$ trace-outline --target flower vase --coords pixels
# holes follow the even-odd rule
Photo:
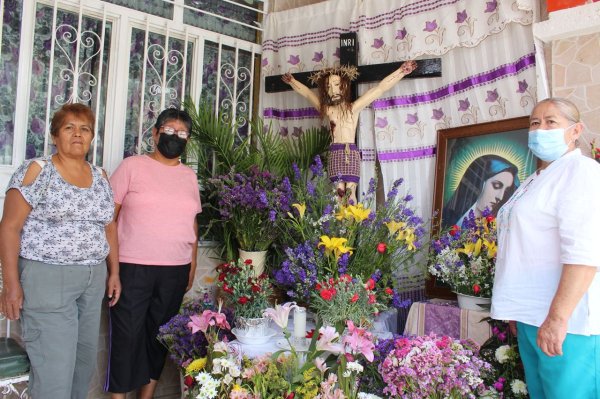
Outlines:
[[[243,317],[240,316],[235,318],[236,331],[240,333],[247,338],[259,338],[269,334],[270,332],[270,324],[271,320],[267,317],[255,317],[257,318]]]
[[[477,297],[469,295],[464,294],[456,293],[458,301],[459,308],[468,310],[483,311],[489,311],[491,304],[491,298]]]
[[[267,251],[247,251],[242,249],[238,249],[239,257],[244,261],[249,259],[252,260],[252,264],[255,272],[255,276],[257,277],[263,273],[264,271],[266,261]]]

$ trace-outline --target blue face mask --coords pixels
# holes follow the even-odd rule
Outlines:
[[[529,132],[528,142],[528,146],[534,155],[544,161],[551,162],[557,159],[567,152],[568,148],[568,144],[565,141],[564,135],[566,130],[570,129],[573,125],[566,128],[560,128],[548,130],[538,129]]]

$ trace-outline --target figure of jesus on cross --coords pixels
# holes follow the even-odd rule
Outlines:
[[[319,112],[322,119],[328,117],[333,141],[329,149],[328,166],[328,174],[330,179],[336,186],[340,202],[347,196],[349,202],[357,204],[356,190],[359,181],[360,169],[360,155],[355,142],[357,126],[360,112],[415,69],[418,65],[413,61],[406,61],[399,68],[387,76],[379,83],[354,101],[351,100],[351,82],[357,78],[359,72],[355,66],[343,66],[328,68],[314,72],[310,77],[311,82],[318,86],[318,96],[306,86],[297,80],[289,73],[282,76],[282,80],[291,86],[293,90],[307,99]]]

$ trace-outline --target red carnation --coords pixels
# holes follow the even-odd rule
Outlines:
[[[257,293],[261,291],[261,290],[260,286],[256,285],[252,285],[252,292]]]
[[[384,243],[382,242],[377,245],[377,252],[379,252],[381,254],[385,253],[387,248],[387,245]]]
[[[186,387],[191,388],[194,384],[194,378],[191,376],[187,375],[186,377],[185,375],[184,382],[185,386],[188,386]]]
[[[480,290],[481,292],[481,288],[478,284],[474,284],[472,288],[473,288],[473,291],[475,295],[479,294]]]
[[[393,290],[391,288],[387,287],[386,287],[384,291],[385,291],[386,294],[391,295],[393,294]]]
[[[286,399],[294,399],[295,395],[295,393],[294,392],[290,392],[285,398]]]
[[[375,281],[371,278],[369,278],[366,283],[365,286],[366,289],[369,290],[373,290],[375,287]]]
[[[495,220],[495,217],[492,215],[488,215],[486,218],[487,222],[490,223]]]
[[[224,283],[222,288],[223,288],[224,291],[228,293],[232,293],[234,292],[232,288],[230,287],[225,283]]]
[[[252,264],[252,259],[246,259],[245,261],[244,259],[244,264],[248,265]]]
[[[325,290],[320,291],[320,295],[323,299],[327,301],[331,300],[334,294],[331,290],[323,289]]]
[[[350,300],[353,304],[354,303],[357,301],[358,301],[359,297],[360,296],[356,293],[355,293]]]
[[[219,282],[220,281],[224,281],[226,277],[226,274],[224,273],[220,273],[218,277]]]
[[[242,304],[242,305],[246,304],[249,300],[250,299],[245,296],[243,296],[238,299],[238,303]]]
[[[375,304],[376,302],[376,296],[372,294],[371,294],[367,297],[369,298],[368,303],[371,304]]]
[[[453,236],[455,236],[460,233],[461,227],[457,225],[453,225],[450,230],[450,234]]]

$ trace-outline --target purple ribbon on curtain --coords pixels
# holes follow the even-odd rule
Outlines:
[[[489,83],[502,77],[510,75],[515,75],[523,70],[535,65],[535,54],[531,53],[522,57],[515,62],[501,66],[488,72],[472,76],[428,93],[405,96],[395,97],[374,101],[372,107],[377,110],[410,105],[414,105],[436,101],[453,94],[459,93],[471,88]]]
[[[266,108],[263,113],[263,117],[268,117],[280,119],[298,119],[310,117],[320,117],[319,113],[316,109],[312,108],[292,109],[284,109]]]
[[[487,84],[505,76],[514,75],[519,73],[523,70],[535,65],[535,54],[531,53],[520,58],[515,62],[504,65],[488,72],[472,76],[427,93],[396,97],[389,98],[375,101],[372,105],[373,109],[380,110],[397,107],[422,104],[440,100],[447,96],[456,94],[477,86]],[[294,109],[290,110],[271,108],[264,109],[263,116],[267,118],[290,119],[313,118],[319,118],[318,110],[311,108]]]
[[[414,149],[393,151],[381,152],[378,153],[378,157],[381,162],[399,161],[413,159],[428,157],[435,155],[437,147],[433,146],[426,147]]]

